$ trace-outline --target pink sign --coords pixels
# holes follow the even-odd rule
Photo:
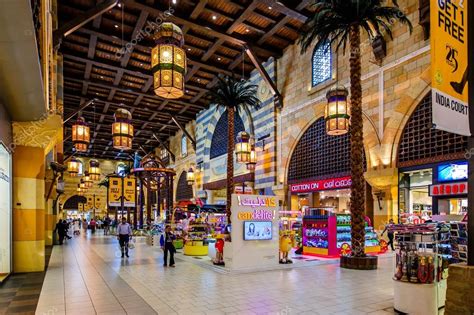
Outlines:
[[[352,182],[350,176],[344,177],[314,181],[290,185],[290,189],[292,193],[297,193],[312,192],[328,190],[335,189],[340,189],[347,188],[351,187]]]

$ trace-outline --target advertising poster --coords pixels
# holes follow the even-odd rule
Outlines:
[[[434,128],[466,136],[470,136],[468,108],[468,41],[467,12],[468,0],[431,0],[430,6],[431,22],[431,35],[432,81],[432,107]]]
[[[12,181],[11,172],[11,155],[0,142],[0,190],[1,194],[0,203],[0,280],[11,272],[11,242],[12,244],[11,234],[12,211],[11,190]]]
[[[112,207],[117,207],[121,206],[122,185],[122,178],[120,177],[109,177],[109,185],[108,194],[109,194],[108,198],[109,206]]]
[[[95,208],[97,209],[101,209],[103,208],[102,199],[101,197],[97,196],[95,196]]]
[[[86,210],[90,210],[95,207],[94,206],[93,196],[88,196],[87,199]]]
[[[78,203],[78,211],[80,212],[84,212],[84,204],[82,203]]]
[[[136,181],[134,177],[128,177],[124,178],[124,206],[127,207],[135,207],[136,203],[135,201],[136,189]]]

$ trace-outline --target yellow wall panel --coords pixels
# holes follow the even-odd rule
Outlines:
[[[40,241],[13,241],[13,269],[15,273],[24,272],[34,272],[43,271],[45,267],[45,244],[44,239]]]
[[[44,189],[44,180],[41,180],[33,178],[29,178],[17,177],[14,174],[13,187],[13,204],[16,208],[23,209],[44,209],[44,202],[45,204],[44,196],[45,192]]]
[[[45,162],[44,149],[40,148],[32,147],[20,146],[16,146],[13,156],[14,163],[13,164],[13,171],[14,177],[20,177],[44,179],[45,175]]]
[[[13,239],[16,241],[29,241],[44,240],[44,231],[45,217],[44,210],[18,209],[14,209],[13,214]]]

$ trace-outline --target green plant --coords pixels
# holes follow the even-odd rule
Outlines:
[[[257,90],[257,86],[252,84],[247,80],[239,80],[232,76],[219,76],[217,83],[208,93],[211,99],[211,103],[215,104],[219,107],[223,107],[227,110],[228,120],[227,164],[226,202],[226,211],[229,223],[231,223],[231,196],[233,192],[234,157],[235,131],[234,133],[235,111],[239,112],[245,108],[250,109],[258,109],[260,106],[260,100],[256,97]]]
[[[358,257],[365,257],[365,223],[364,219],[365,207],[365,187],[363,157],[363,131],[362,108],[361,63],[360,38],[360,28],[368,34],[369,38],[384,33],[392,38],[391,26],[398,21],[408,26],[412,32],[412,25],[408,18],[398,6],[397,1],[392,1],[393,6],[382,5],[386,1],[376,0],[317,0],[313,5],[313,13],[302,28],[299,43],[303,54],[314,42],[317,49],[328,43],[338,51],[342,47],[345,51],[348,40],[350,47],[350,82],[351,124],[350,128],[351,156],[351,172],[352,180],[350,204],[352,233],[351,237],[352,255]]]

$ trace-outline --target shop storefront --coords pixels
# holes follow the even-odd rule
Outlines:
[[[11,155],[5,146],[0,141],[0,190],[1,194],[0,203],[0,283],[12,272],[12,195],[12,160]]]
[[[457,220],[456,216],[462,217],[467,211],[467,189],[468,165],[465,156],[467,144],[467,138],[459,135],[438,130],[432,128],[432,117],[431,94],[428,94],[417,107],[408,121],[401,137],[397,163],[399,171],[398,199],[399,223],[419,223],[449,215],[451,220]]]
[[[460,160],[439,163],[432,165],[426,165],[408,169],[400,169],[399,180],[399,217],[401,223],[420,223],[432,219],[432,215],[464,215],[467,211],[467,184],[468,168],[467,161]]]

